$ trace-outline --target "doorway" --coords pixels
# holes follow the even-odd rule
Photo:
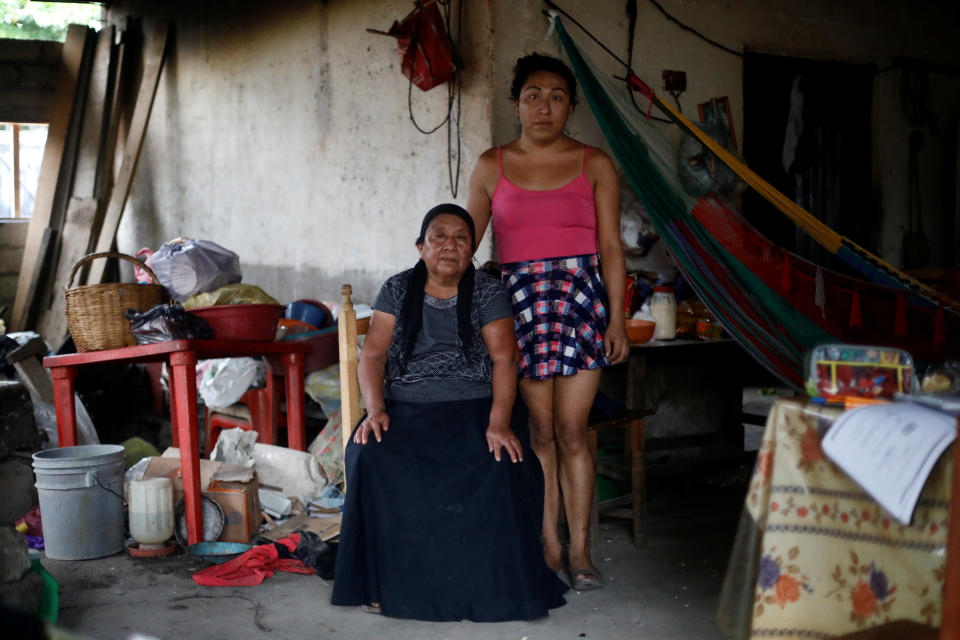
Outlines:
[[[871,106],[874,69],[872,65],[856,65],[747,52],[744,56],[744,135],[743,152],[746,163],[763,178],[834,230],[868,249],[875,249],[879,223],[871,187]],[[743,211],[745,217],[774,243],[816,263],[840,271],[849,272],[848,268],[800,230],[787,218],[753,191],[744,194]]]

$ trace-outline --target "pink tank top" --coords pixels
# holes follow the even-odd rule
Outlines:
[[[594,194],[586,172],[589,146],[585,150],[583,172],[570,182],[560,188],[548,190],[528,190],[515,185],[503,176],[501,148],[498,148],[499,178],[491,199],[492,218],[500,264],[597,253],[597,228]]]

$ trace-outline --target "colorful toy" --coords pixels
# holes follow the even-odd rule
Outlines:
[[[895,393],[911,393],[914,383],[914,365],[912,356],[904,350],[884,347],[837,344],[828,344],[815,347],[807,356],[806,390],[812,398],[833,399],[839,397],[849,397],[874,399],[879,398],[892,399]]]

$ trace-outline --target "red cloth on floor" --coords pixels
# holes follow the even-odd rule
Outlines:
[[[234,559],[221,564],[208,567],[197,572],[192,576],[195,583],[205,586],[255,586],[273,575],[276,570],[304,574],[313,574],[314,570],[295,558],[280,558],[276,544],[283,544],[291,553],[297,550],[300,538],[300,533],[295,533],[274,543],[257,546]]]

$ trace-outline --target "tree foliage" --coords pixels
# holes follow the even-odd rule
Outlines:
[[[99,3],[38,2],[27,0],[0,0],[0,38],[65,41],[67,26],[71,24],[83,24],[96,29],[100,29],[102,9]]]

